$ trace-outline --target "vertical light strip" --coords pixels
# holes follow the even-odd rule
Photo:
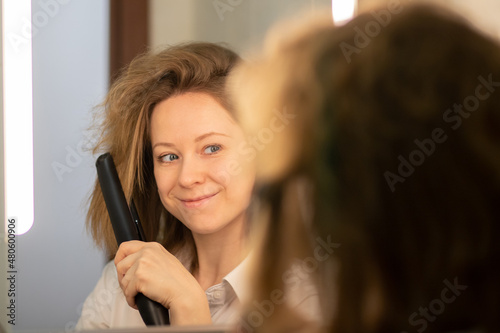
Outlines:
[[[28,231],[33,224],[34,218],[33,148],[33,118],[32,95],[32,42],[31,19],[31,0],[2,0],[2,14],[3,34],[2,38],[3,48],[3,73],[4,103],[3,107],[4,125],[4,147],[5,211],[5,219],[15,217],[17,234],[22,234]]]
[[[335,25],[341,25],[348,22],[349,20],[353,18],[356,11],[357,5],[357,0],[332,0],[332,14]]]

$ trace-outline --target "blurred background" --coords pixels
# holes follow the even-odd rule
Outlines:
[[[332,0],[63,0],[32,0],[32,19],[33,29],[33,57],[34,189],[34,224],[28,232],[17,237],[18,288],[16,329],[60,329],[71,331],[78,318],[83,302],[94,286],[106,261],[103,253],[96,249],[84,226],[87,204],[86,200],[96,177],[94,167],[95,157],[87,149],[96,137],[90,130],[91,110],[102,101],[115,74],[137,54],[149,48],[156,48],[185,41],[199,40],[225,43],[244,56],[250,50],[258,49],[269,27],[281,19],[303,11],[332,11]],[[435,0],[451,6],[477,24],[490,34],[500,38],[500,0]],[[376,3],[405,5],[405,1],[360,0],[357,5],[358,11],[369,10]]]

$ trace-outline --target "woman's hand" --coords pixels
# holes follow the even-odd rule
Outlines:
[[[136,293],[142,293],[147,297],[170,309],[170,321],[172,325],[196,325],[211,324],[211,318],[207,299],[205,293],[199,284],[189,271],[182,265],[178,259],[167,251],[161,244],[154,242],[129,241],[121,244],[115,257],[114,262],[116,266],[120,286],[124,293],[128,304],[132,307],[137,309],[135,302]]]

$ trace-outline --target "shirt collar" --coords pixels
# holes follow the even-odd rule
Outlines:
[[[250,258],[251,256],[251,252],[242,262],[223,278],[223,281],[225,281],[231,286],[239,300],[246,300],[249,293],[249,275],[248,277],[251,260]]]

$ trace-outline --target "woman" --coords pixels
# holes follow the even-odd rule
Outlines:
[[[251,135],[271,119],[276,109],[285,108],[294,119],[262,152],[257,161],[257,187],[263,212],[258,222],[266,221],[263,236],[264,245],[257,257],[261,262],[256,278],[257,297],[265,299],[273,290],[286,288],[282,275],[294,258],[314,258],[317,264],[310,271],[317,276],[325,322],[321,330],[338,332],[499,332],[500,268],[500,209],[500,48],[499,43],[444,9],[412,4],[392,13],[384,8],[358,16],[342,27],[333,27],[330,18],[306,23],[297,28],[287,26],[269,40],[263,56],[254,64],[246,64],[236,71],[236,105],[241,122]],[[280,316],[270,316],[262,331],[311,331],[311,327],[289,322],[290,310],[283,308]],[[327,253],[316,246],[329,237],[332,245]],[[384,10],[391,23],[382,25],[377,19]],[[247,312],[257,311],[251,303]]]
[[[231,324],[237,316],[239,301],[244,292],[245,259],[248,253],[246,208],[249,204],[254,180],[253,164],[238,149],[245,141],[242,131],[233,119],[231,104],[225,92],[226,77],[239,58],[235,53],[218,45],[206,43],[192,43],[171,47],[157,53],[148,53],[138,57],[125,69],[111,87],[103,106],[102,120],[99,127],[103,132],[94,152],[111,152],[127,199],[135,202],[148,242],[130,241],[117,246],[100,188],[97,181],[91,197],[87,221],[94,240],[115,260],[108,263],[96,287],[86,301],[77,328],[82,329],[145,326],[135,306],[134,297],[139,292],[168,308],[172,325]]]

